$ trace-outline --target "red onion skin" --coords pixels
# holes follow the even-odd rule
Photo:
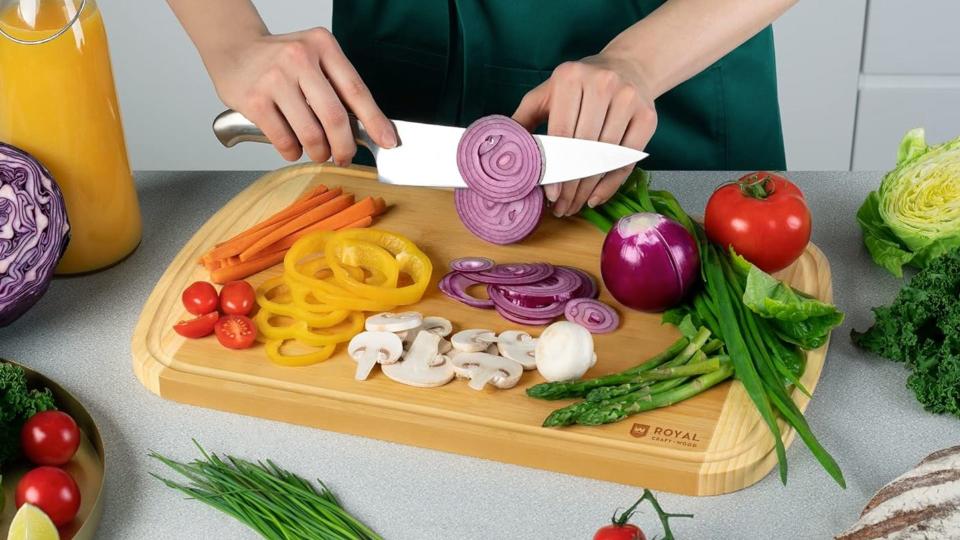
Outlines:
[[[482,285],[481,283],[471,279],[469,274],[453,271],[444,276],[441,280],[438,285],[441,291],[448,296],[469,306],[482,309],[490,309],[494,307],[493,300],[479,298],[471,296],[466,292],[468,288],[475,285]]]
[[[674,306],[681,301],[696,281],[700,265],[699,255],[695,240],[682,225],[658,214],[640,213],[619,219],[605,238],[601,254],[601,272],[604,284],[614,298],[627,307],[646,312],[660,312]]]

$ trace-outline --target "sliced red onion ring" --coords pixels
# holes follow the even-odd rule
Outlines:
[[[619,325],[619,316],[615,310],[608,305],[597,300],[586,298],[580,298],[567,301],[564,311],[565,318],[569,321],[581,325],[592,333],[607,333],[616,330]]]
[[[489,270],[475,273],[470,278],[483,283],[498,285],[520,285],[538,282],[552,275],[556,267],[548,263],[510,263],[506,264],[498,264]]]
[[[455,259],[449,262],[451,270],[466,273],[477,272],[489,270],[495,266],[495,262],[491,259],[484,257],[464,257],[462,258]]]
[[[521,199],[503,203],[490,200],[469,189],[456,189],[455,194],[455,204],[457,212],[466,228],[478,237],[495,244],[508,244],[518,242],[533,232],[539,222],[544,205],[542,189],[538,188],[531,191]]]
[[[488,294],[498,311],[506,311],[521,317],[528,319],[552,319],[563,314],[567,301],[557,301],[547,305],[538,307],[531,307],[512,301],[504,295],[500,288],[491,284],[487,289]]]
[[[559,266],[558,269],[562,268],[574,272],[582,278],[582,288],[574,292],[573,297],[578,298],[595,298],[599,295],[599,290],[597,282],[590,274],[578,268],[566,266]]]
[[[558,298],[564,296],[568,299],[572,297],[574,292],[581,288],[583,279],[581,275],[563,267],[554,267],[553,274],[539,281],[527,284],[505,285],[502,288],[509,292],[512,297],[520,296],[551,297]]]
[[[572,294],[565,294],[553,296],[544,296],[544,297],[528,295],[523,295],[513,292],[506,286],[497,286],[501,293],[512,302],[521,306],[533,308],[543,307],[556,302],[565,302],[574,297]]]
[[[536,139],[520,124],[508,117],[500,115],[492,115],[478,119],[466,128],[458,145],[457,154],[457,163],[459,171],[467,185],[478,194],[491,201],[505,203],[525,198],[539,183],[543,173],[543,153]]]
[[[450,272],[442,278],[438,285],[441,291],[452,298],[470,306],[485,309],[489,309],[494,307],[494,302],[489,299],[484,299],[470,296],[467,291],[470,286],[481,284],[466,275],[459,272]]]
[[[497,306],[494,306],[498,314],[505,319],[518,324],[530,326],[545,326],[553,322],[554,318],[534,319],[523,317],[507,311]]]

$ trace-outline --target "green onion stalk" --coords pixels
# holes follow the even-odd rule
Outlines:
[[[347,512],[329,489],[321,481],[319,490],[306,480],[279,467],[270,461],[253,463],[230,455],[222,459],[216,454],[208,453],[194,440],[203,457],[186,463],[178,462],[154,452],[148,454],[185,478],[187,483],[178,482],[150,473],[169,487],[219,510],[242,522],[268,540],[285,540],[306,538],[329,540],[382,540],[379,535]]]

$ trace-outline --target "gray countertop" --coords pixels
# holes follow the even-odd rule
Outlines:
[[[56,280],[40,303],[16,323],[0,330],[0,355],[30,366],[57,380],[84,403],[102,430],[107,454],[105,512],[98,536],[105,539],[255,538],[254,534],[230,518],[163,487],[147,473],[164,471],[146,455],[152,449],[183,460],[196,456],[192,436],[210,450],[251,458],[269,458],[306,477],[324,479],[348,508],[388,539],[475,539],[536,538],[587,539],[618,508],[629,506],[642,491],[635,487],[585,479],[182,405],[161,399],[142,387],[131,371],[131,334],[144,302],[168,263],[203,222],[260,174],[255,172],[143,172],[136,174],[144,221],[143,245],[123,263],[94,275]],[[866,356],[851,347],[849,330],[871,324],[870,307],[891,301],[901,282],[872,264],[862,246],[854,214],[868,191],[878,183],[880,174],[809,172],[790,175],[806,193],[815,217],[814,239],[832,262],[836,302],[848,317],[835,333],[826,365],[807,415],[811,428],[841,465],[849,484],[845,491],[838,488],[799,441],[789,448],[789,483],[783,487],[774,473],[741,492],[702,499],[661,493],[659,500],[668,511],[695,513],[695,520],[678,520],[673,529],[679,539],[760,538],[818,539],[831,537],[853,522],[872,493],[932,451],[960,442],[958,419],[925,413],[904,385],[907,372],[898,364]],[[734,176],[722,173],[654,173],[654,185],[672,190],[692,213],[702,208],[713,186]],[[646,509],[636,519],[651,535],[660,532],[654,514]]]

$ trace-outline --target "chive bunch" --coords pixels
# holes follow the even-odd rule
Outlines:
[[[188,483],[181,483],[150,473],[168,486],[234,517],[269,540],[311,539],[326,540],[382,540],[380,536],[347,512],[328,488],[320,481],[321,489],[317,490],[310,482],[277,466],[270,460],[254,463],[228,455],[223,460],[216,454],[207,452],[194,440],[203,457],[183,464],[154,452],[149,454],[187,479]]]

